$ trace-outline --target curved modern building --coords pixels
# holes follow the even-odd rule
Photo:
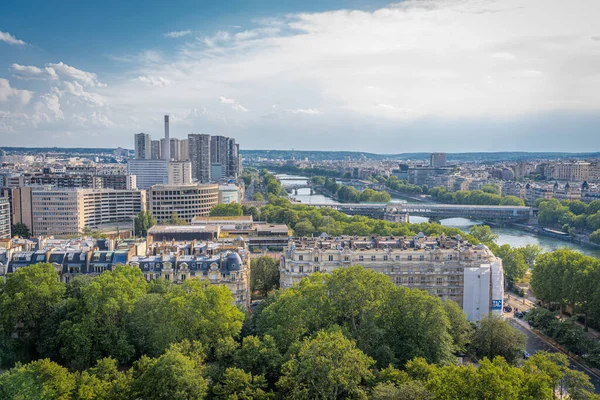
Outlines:
[[[211,208],[218,204],[219,188],[219,184],[190,184],[188,185],[156,185],[151,187],[148,191],[148,208],[159,223],[164,222],[169,220],[174,212],[189,224],[195,216],[208,216]]]

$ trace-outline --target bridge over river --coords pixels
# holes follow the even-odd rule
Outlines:
[[[461,217],[478,220],[501,222],[525,222],[533,217],[533,208],[521,206],[501,206],[434,204],[411,204],[389,203],[310,203],[311,206],[332,208],[349,215],[362,215],[389,220],[408,220],[409,215],[426,217],[432,220],[439,221],[444,219]]]

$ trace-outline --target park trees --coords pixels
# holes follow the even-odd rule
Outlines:
[[[24,223],[18,222],[17,223],[11,226],[11,232],[12,236],[18,236],[24,238],[29,238],[30,234],[29,228]]]
[[[502,356],[508,363],[514,363],[519,360],[525,348],[526,337],[520,332],[511,327],[509,323],[503,320],[500,316],[493,314],[489,314],[485,318],[480,321],[480,325],[473,334],[471,345],[471,350],[474,356],[478,359],[486,357],[491,360],[498,356]]]
[[[15,272],[9,275],[4,283],[0,282],[0,333],[1,337],[0,344],[0,358],[3,365],[12,365],[16,361],[28,361],[38,357],[37,345],[41,339],[41,334],[44,320],[54,306],[60,302],[65,291],[65,285],[58,280],[58,275],[54,266],[46,263],[41,263],[24,268],[20,268]]]
[[[372,377],[371,366],[375,363],[372,359],[356,347],[355,343],[345,337],[340,330],[333,330],[317,332],[314,338],[305,338],[297,354],[283,366],[283,375],[276,386],[285,393],[286,398],[297,399],[317,399],[365,398],[366,394],[362,384],[368,379]]]
[[[251,292],[258,292],[265,298],[269,292],[279,287],[279,281],[280,277],[279,270],[279,261],[271,257],[265,256],[251,260],[250,280]]]

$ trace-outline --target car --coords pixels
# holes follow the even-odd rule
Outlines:
[[[518,318],[523,318],[523,313],[521,312],[515,312],[514,316]]]
[[[508,313],[512,312],[513,308],[512,310],[512,307],[507,305],[507,306],[504,307],[504,312]]]

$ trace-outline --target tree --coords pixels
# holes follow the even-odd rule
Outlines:
[[[173,345],[163,354],[156,358],[144,356],[133,364],[133,389],[135,398],[142,398],[146,400],[196,400],[204,399],[208,391],[208,382],[203,375],[204,371],[203,358],[201,354],[189,350],[189,343],[182,346]]]
[[[130,400],[131,372],[120,372],[117,368],[117,360],[110,358],[105,358],[97,361],[95,366],[83,372],[77,376],[77,382],[75,392],[75,400]]]
[[[166,223],[170,225],[187,225],[187,223],[185,219],[179,217],[178,213],[174,211],[171,215],[171,217]]]
[[[13,236],[18,236],[24,238],[29,238],[30,236],[30,232],[28,226],[23,223],[19,222],[11,226],[11,232]]]
[[[265,335],[262,340],[255,336],[248,336],[244,338],[241,346],[234,356],[234,364],[239,368],[254,375],[260,375],[265,377],[269,385],[273,387],[279,377],[284,358],[279,351],[273,338],[269,335]]]
[[[264,201],[264,195],[262,193],[258,192],[256,192],[255,194],[254,192],[253,199],[254,201],[258,201],[260,202]]]
[[[395,385],[391,383],[379,383],[374,387],[370,398],[374,400],[434,400],[433,394],[427,390],[423,383],[418,381],[410,381],[399,385]]]
[[[338,399],[360,397],[367,397],[361,384],[372,377],[371,367],[375,362],[357,348],[354,342],[349,340],[338,330],[320,332],[313,338],[304,340],[297,354],[292,357],[283,367],[283,374],[277,385],[280,389],[286,393],[286,398],[297,399],[313,398],[317,399]]]
[[[469,234],[481,242],[485,244],[491,243],[495,241],[499,236],[493,232],[489,226],[485,225],[474,225],[469,229]]]
[[[518,248],[518,250],[523,256],[525,261],[529,267],[529,268],[533,268],[536,262],[538,257],[543,251],[541,247],[537,245],[533,244],[526,244],[528,245]]]
[[[597,230],[596,230],[589,235],[589,241],[593,243],[600,244],[600,229],[599,229]]]
[[[216,216],[243,216],[242,206],[237,203],[230,203],[228,204],[219,204],[213,207],[210,211],[209,216],[213,217]]]
[[[42,325],[45,318],[50,312],[53,306],[60,302],[65,291],[65,285],[59,281],[57,272],[53,265],[45,263],[40,263],[21,268],[7,276],[5,284],[0,282],[0,341],[0,354],[2,363],[9,366],[18,361],[28,361],[38,357],[37,345],[41,338]]]
[[[156,225],[157,221],[156,220],[150,211],[142,211],[138,213],[134,219],[135,234],[139,236],[146,236],[148,231],[152,226]]]
[[[315,229],[311,222],[307,220],[303,220],[299,222],[294,226],[294,229],[296,236],[300,237],[305,236],[310,236],[314,233]]]
[[[219,339],[238,336],[242,328],[243,314],[233,303],[231,292],[227,287],[214,285],[207,285],[199,280],[187,280],[182,285],[173,285],[166,293],[160,294],[154,293],[143,296],[134,305],[129,321],[129,329],[131,340],[135,345],[138,353],[158,356],[173,343],[183,340],[197,340],[203,343],[209,355],[214,349]]]
[[[213,392],[216,399],[237,400],[265,400],[273,398],[273,394],[266,391],[266,382],[264,376],[261,375],[255,376],[238,368],[227,368],[224,375],[224,378],[213,387]]]
[[[128,331],[127,322],[136,302],[147,292],[148,285],[139,268],[133,268],[129,266],[117,266],[114,271],[103,273],[91,280],[79,289],[80,297],[69,302],[65,318],[60,325],[56,333],[56,344],[59,349],[59,353],[68,366],[75,369],[83,369],[90,366],[97,360],[104,357],[115,357],[121,364],[131,361],[135,353],[135,348],[131,337]]]
[[[449,332],[452,337],[454,345],[453,351],[456,353],[464,353],[466,350],[466,346],[470,343],[473,330],[471,323],[469,322],[465,313],[457,303],[451,300],[444,301],[444,309],[449,320],[450,324],[450,330]]]
[[[497,356],[500,356],[510,363],[515,363],[520,359],[525,347],[526,338],[524,334],[511,327],[509,323],[496,314],[489,314],[480,321],[480,325],[473,335],[471,347],[474,356],[478,359],[486,357],[490,360]]]
[[[509,244],[504,244],[495,251],[495,255],[501,257],[505,276],[508,282],[513,283],[523,278],[528,270],[528,266],[525,260],[523,253],[516,248],[512,248]]]
[[[37,360],[25,365],[18,364],[12,369],[0,376],[0,398],[4,399],[19,400],[44,400],[48,399],[65,400],[70,400],[75,388],[75,377],[67,369],[48,359]]]
[[[279,288],[279,281],[280,277],[279,270],[279,261],[267,256],[257,258],[251,260],[250,284],[252,292],[259,292],[264,298],[272,290]]]

